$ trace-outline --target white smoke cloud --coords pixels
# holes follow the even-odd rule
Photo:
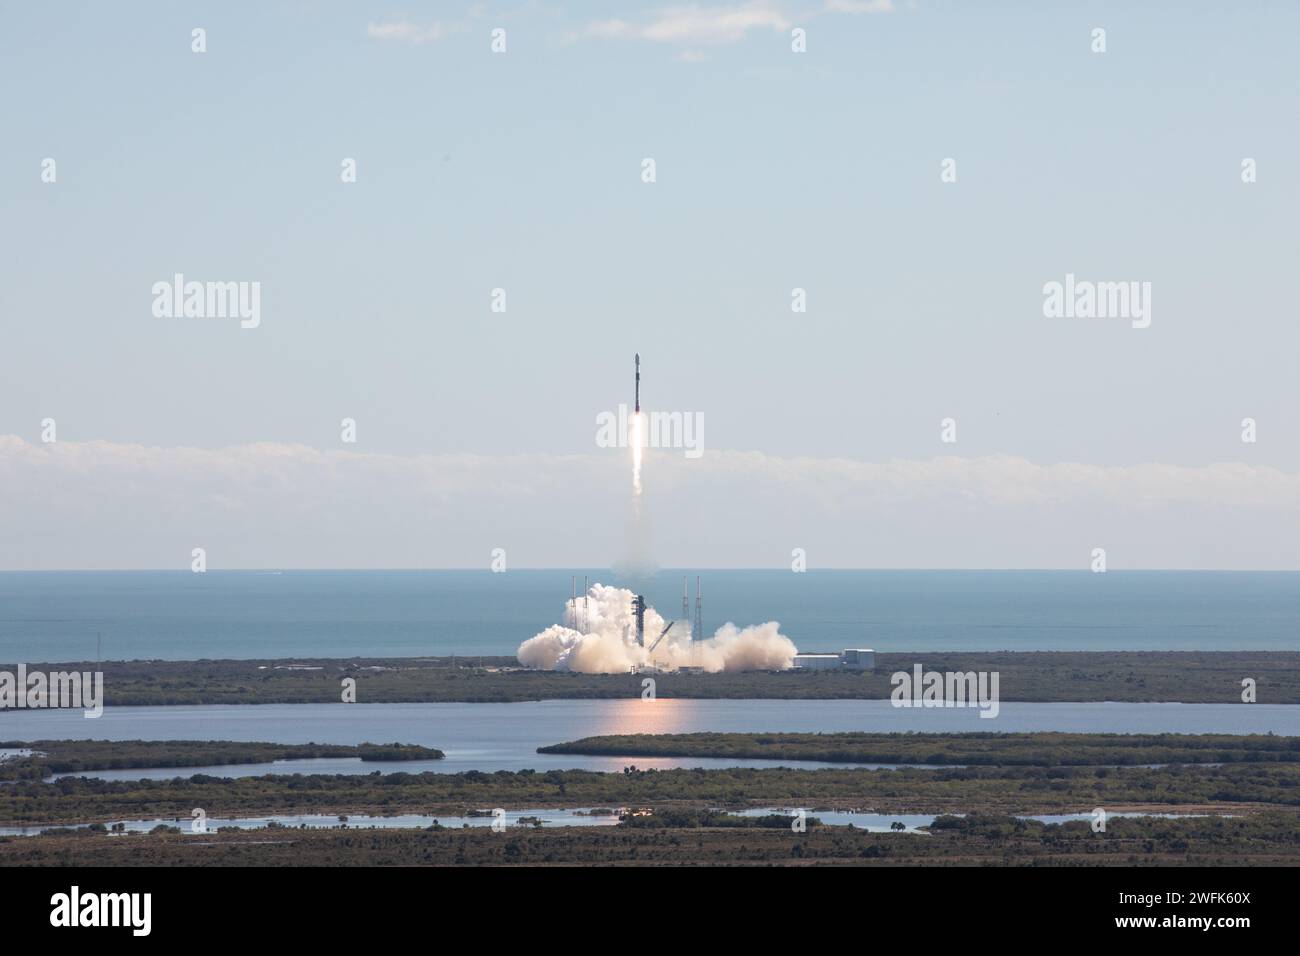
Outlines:
[[[729,622],[717,630],[712,638],[701,642],[702,666],[708,672],[780,669],[791,668],[797,649],[793,642],[779,632],[779,623],[773,621],[741,628]]]
[[[579,601],[576,622],[566,610],[566,616],[584,630],[554,624],[521,644],[516,656],[522,665],[533,668],[588,673],[623,673],[650,665],[669,670],[694,665],[708,672],[790,668],[797,650],[793,642],[780,633],[777,621],[738,629],[732,622],[722,625],[709,640],[693,642],[689,622],[678,620],[652,653],[650,649],[668,622],[650,606],[645,610],[645,647],[636,644],[632,591],[597,583],[590,588],[585,605]]]

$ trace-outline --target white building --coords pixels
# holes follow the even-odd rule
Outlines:
[[[838,670],[842,661],[839,654],[808,653],[806,654],[795,654],[793,661],[793,667],[808,670]]]
[[[793,660],[793,667],[805,670],[816,670],[820,671],[846,669],[855,670],[874,670],[874,650],[859,648],[856,649],[846,649],[839,654],[829,653],[808,653],[796,654]]]

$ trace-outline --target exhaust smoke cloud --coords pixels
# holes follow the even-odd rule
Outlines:
[[[625,673],[651,665],[668,670],[689,666],[700,667],[706,672],[789,669],[797,650],[793,642],[780,633],[777,621],[741,628],[727,622],[708,640],[692,641],[689,621],[677,621],[652,652],[650,648],[668,623],[652,606],[645,611],[645,647],[636,644],[632,591],[597,583],[588,590],[585,631],[569,626],[554,624],[521,644],[516,657],[526,667],[584,673]],[[582,620],[570,620],[580,626]]]

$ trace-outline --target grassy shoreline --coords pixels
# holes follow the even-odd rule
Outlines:
[[[762,672],[653,675],[660,699],[887,699],[891,694],[890,674],[920,665],[928,671],[998,671],[1002,702],[1139,702],[1240,703],[1244,678],[1256,680],[1259,703],[1300,704],[1300,652],[1248,651],[1196,652],[933,652],[910,654],[879,653],[874,672]],[[145,706],[340,702],[344,678],[355,679],[357,703],[467,702],[514,702],[561,699],[635,699],[641,696],[643,675],[592,675],[522,670],[511,657],[309,659],[91,662],[27,664],[29,670],[103,671],[107,706]],[[5,711],[0,711],[1,736]]]
[[[22,780],[42,780],[51,775],[96,770],[215,766],[329,758],[356,758],[363,762],[436,760],[445,758],[442,751],[417,745],[363,743],[359,745],[307,744],[190,740],[159,741],[59,740],[34,740],[30,741],[0,741],[0,749],[31,750],[32,755],[0,760],[0,782]]]

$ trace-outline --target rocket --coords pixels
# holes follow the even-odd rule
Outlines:
[[[639,353],[635,354],[635,406],[634,413],[639,414],[640,409],[639,400],[640,368],[640,360]]]

